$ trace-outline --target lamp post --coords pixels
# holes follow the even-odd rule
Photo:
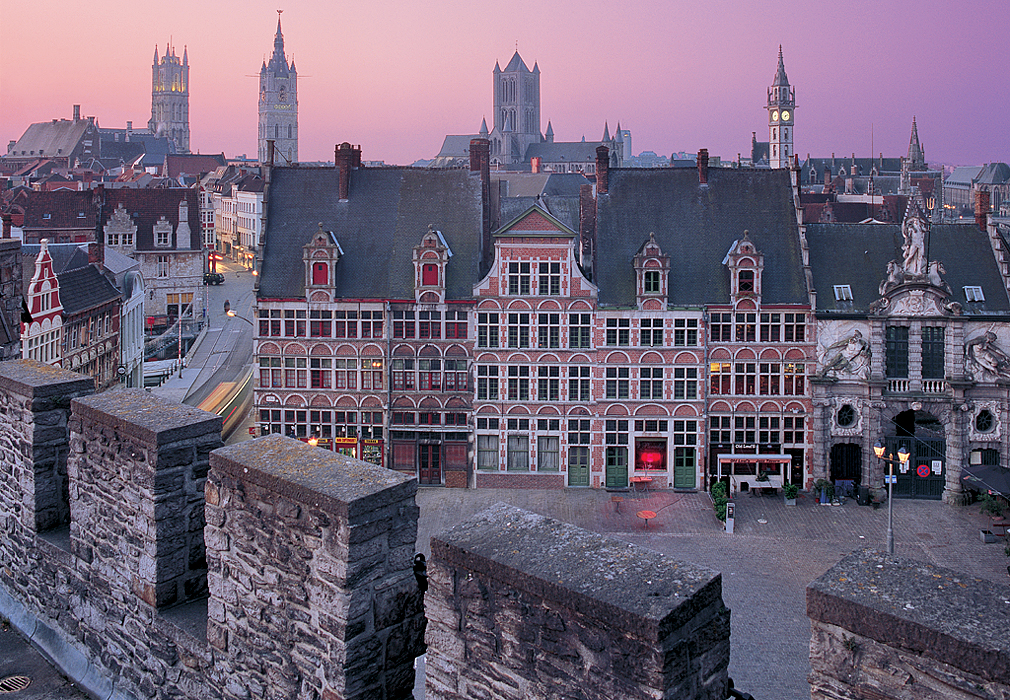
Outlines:
[[[893,515],[893,500],[892,495],[894,481],[895,483],[894,466],[896,461],[903,465],[908,463],[910,456],[909,451],[903,446],[899,449],[897,455],[899,459],[895,460],[893,453],[884,458],[885,448],[878,439],[873,448],[874,454],[879,460],[887,462],[890,466],[889,475],[887,480],[888,484],[888,517],[887,540],[887,554],[894,554]]]

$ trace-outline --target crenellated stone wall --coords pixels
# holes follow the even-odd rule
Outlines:
[[[409,698],[414,684],[413,659],[423,653],[424,612],[422,595],[412,569],[418,514],[415,479],[279,435],[271,435],[218,450],[211,457],[212,472],[207,485],[207,541],[210,581],[208,640],[222,654],[229,671],[223,694],[225,698],[276,697],[339,699]],[[236,664],[241,659],[257,659],[257,664]]]
[[[723,700],[728,696],[730,614],[723,601],[720,574],[500,503],[432,539],[429,569],[426,693],[428,700],[589,698]]]
[[[807,588],[807,611],[813,629],[810,648],[812,700],[967,700],[1010,698],[1010,589],[941,567],[893,557],[865,548],[846,557]]]

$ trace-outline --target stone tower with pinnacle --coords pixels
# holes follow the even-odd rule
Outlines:
[[[794,154],[793,137],[795,98],[795,91],[790,85],[785,71],[781,44],[779,50],[777,71],[772,86],[768,88],[767,105],[769,120],[769,151],[768,156],[771,169],[788,168],[790,157]]]
[[[292,164],[298,162],[298,131],[297,74],[293,57],[289,64],[286,57],[279,10],[273,52],[268,62],[264,61],[260,71],[259,93],[258,158],[261,163],[266,163],[268,156],[267,141],[274,141],[274,163],[278,165]]]
[[[529,144],[542,142],[543,138],[540,133],[541,113],[540,88],[540,70],[536,62],[531,72],[517,51],[503,71],[497,61],[493,72],[494,106],[494,127],[493,132],[496,136],[492,145],[492,155],[500,156],[502,161],[508,163],[521,162]]]
[[[182,59],[176,55],[174,46],[168,44],[164,55],[159,59],[158,50],[155,46],[152,74],[152,110],[148,128],[151,133],[161,137],[166,137],[175,143],[177,152],[188,153],[190,149],[189,106],[189,74],[188,53],[186,47]]]

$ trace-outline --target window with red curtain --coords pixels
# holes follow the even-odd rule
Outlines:
[[[438,286],[438,272],[437,265],[433,264],[424,264],[422,267],[422,286]]]

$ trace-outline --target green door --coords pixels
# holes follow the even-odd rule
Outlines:
[[[568,486],[589,486],[589,448],[585,447],[570,447],[568,455]]]
[[[628,484],[627,451],[627,447],[608,447],[606,454],[606,488],[626,488]]]
[[[679,489],[694,489],[696,486],[696,462],[695,449],[691,447],[676,447],[674,457],[674,488]]]

